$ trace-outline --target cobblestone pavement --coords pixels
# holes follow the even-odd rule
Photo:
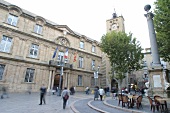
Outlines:
[[[107,97],[104,102],[99,100],[93,101],[93,95],[87,95],[83,92],[79,92],[74,95],[71,95],[69,99],[68,104],[65,110],[62,109],[62,100],[60,96],[54,95],[46,95],[46,105],[39,105],[40,97],[39,93],[33,93],[29,95],[28,93],[13,93],[9,94],[9,98],[0,99],[0,113],[73,113],[74,110],[74,112],[85,113],[98,113],[101,111],[97,111],[93,109],[95,108],[100,109],[109,113],[123,113],[132,112],[132,110],[136,110],[144,113],[153,113],[150,111],[150,107],[148,99],[145,96],[142,101],[143,109],[140,108],[139,110],[136,107],[127,109],[127,107],[123,108],[123,110],[121,106],[118,106],[118,100],[114,100],[110,97]],[[109,106],[105,104],[105,102],[110,105],[115,106],[113,107],[109,107]],[[89,102],[93,107],[91,108],[90,106],[89,108]],[[157,111],[154,113],[158,113]]]
[[[72,96],[71,95],[67,106],[65,110],[62,109],[62,100],[60,96],[54,95],[46,95],[46,105],[39,105],[40,97],[39,93],[33,93],[29,95],[30,94],[22,93],[16,93],[14,94],[9,94],[9,98],[0,99],[0,113],[73,113],[73,112],[70,107],[71,103],[77,100],[79,100],[79,98],[72,98]]]

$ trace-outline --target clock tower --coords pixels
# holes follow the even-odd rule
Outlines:
[[[112,78],[111,79],[111,74],[109,74],[111,69],[110,62],[109,58],[108,58],[107,54],[103,53],[102,55],[102,59],[101,70],[106,77],[106,78],[102,80],[105,81],[106,86],[112,86],[109,88],[113,87],[117,87],[118,89],[118,84],[116,80]],[[125,32],[124,21],[124,20],[123,16],[119,16],[119,18],[114,10],[114,12],[112,18],[108,20],[106,20],[106,23],[107,33],[112,31],[114,30],[118,32],[118,31],[123,32]],[[123,81],[122,86],[126,86],[126,83],[128,82],[124,82]],[[125,79],[124,81],[126,81]],[[102,81],[101,82],[102,84]]]
[[[114,30],[117,31],[125,32],[124,21],[124,20],[123,16],[117,16],[116,12],[114,11],[113,15],[111,19],[107,20],[106,21],[107,32],[110,32]]]

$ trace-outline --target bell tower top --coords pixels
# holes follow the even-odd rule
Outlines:
[[[117,16],[115,9],[114,8],[114,13],[112,14],[113,18],[112,16],[113,19],[118,17]]]
[[[106,32],[117,31],[117,32],[122,31],[120,32],[125,32],[124,21],[124,19],[122,15],[120,16],[118,16],[114,8],[114,11],[112,15],[112,18],[108,20],[106,20]]]

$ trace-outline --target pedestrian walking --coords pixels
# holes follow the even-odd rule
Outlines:
[[[2,92],[1,99],[5,98],[4,97],[5,95],[8,99],[9,98],[7,90],[7,87],[3,86],[2,88]]]
[[[95,87],[94,92],[94,100],[97,99],[98,101],[99,95],[99,88],[97,87]]]
[[[76,91],[76,87],[74,85],[74,95]]]
[[[70,95],[74,95],[75,91],[73,85],[70,89]]]
[[[102,87],[99,89],[100,100],[102,101],[104,99],[102,99],[105,92],[104,91]]]
[[[86,87],[85,91],[88,96],[90,90],[89,87]]]
[[[65,109],[66,108],[66,104],[69,98],[69,90],[68,92],[67,87],[64,87],[64,89],[61,94],[61,96],[63,99],[63,109]]]
[[[117,100],[117,88],[116,87],[112,87],[112,91],[111,89],[112,95],[112,99]]]
[[[46,104],[45,99],[46,92],[46,88],[44,84],[43,84],[41,88],[40,89],[40,104],[38,105],[42,105],[42,100],[44,103],[45,104]]]

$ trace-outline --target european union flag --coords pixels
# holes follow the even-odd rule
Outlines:
[[[57,46],[55,50],[52,58],[55,58],[58,48]]]

